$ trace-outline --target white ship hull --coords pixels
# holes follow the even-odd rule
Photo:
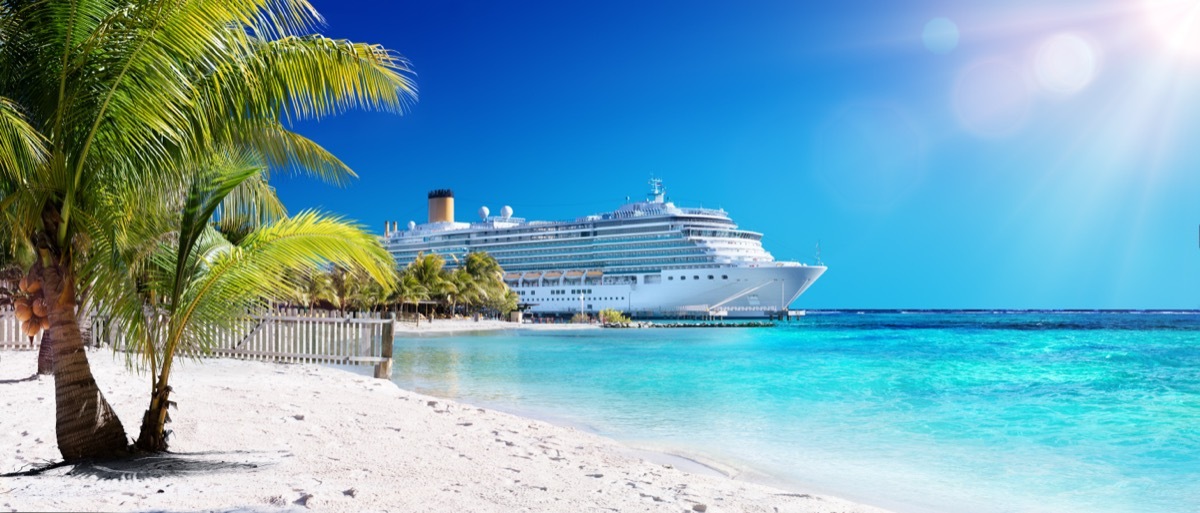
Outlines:
[[[667,199],[661,181],[653,179],[647,200],[630,202],[612,211],[583,216],[571,221],[533,221],[513,216],[513,209],[506,205],[497,217],[481,206],[479,223],[455,222],[453,192],[445,188],[429,192],[429,223],[419,225],[412,221],[404,231],[395,223],[389,223],[383,242],[400,267],[406,267],[424,254],[438,255],[449,268],[456,268],[474,252],[487,252],[503,270],[503,281],[518,294],[518,306],[533,315],[569,315],[613,309],[639,317],[717,316],[747,318],[781,315],[827,269],[822,265],[809,266],[795,262],[777,261],[762,245],[762,233],[741,229],[723,209],[678,207]]]
[[[825,266],[805,266],[792,263],[774,262],[760,267],[719,267],[679,270],[665,270],[660,273],[638,276],[635,283],[607,284],[600,280],[566,279],[523,281],[512,288],[519,293],[530,314],[563,315],[583,312],[593,314],[609,308],[629,313],[636,317],[719,316],[731,318],[756,318],[780,314],[826,271]]]

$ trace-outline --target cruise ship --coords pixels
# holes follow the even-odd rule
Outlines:
[[[479,222],[455,222],[454,195],[448,188],[428,193],[428,223],[420,224],[410,221],[403,230],[396,221],[386,223],[384,245],[402,268],[424,252],[442,255],[451,269],[469,252],[482,251],[492,255],[506,272],[503,280],[517,293],[527,314],[568,315],[580,312],[592,313],[611,308],[639,317],[711,316],[749,318],[786,315],[790,305],[826,271],[825,266],[775,260],[762,246],[762,233],[740,229],[723,209],[685,208],[668,201],[661,180],[653,179],[646,200],[627,203],[611,212],[585,216],[572,221],[535,221],[514,217],[512,207],[505,206],[494,216],[486,206],[479,209]]]

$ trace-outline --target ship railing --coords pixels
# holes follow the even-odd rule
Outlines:
[[[717,209],[713,209],[690,207],[686,207],[677,209],[682,213],[692,215],[704,215],[724,218],[728,218],[728,213],[722,210]]]

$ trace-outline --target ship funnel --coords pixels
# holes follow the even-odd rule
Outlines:
[[[454,222],[454,199],[452,190],[448,189],[440,189],[429,192],[428,197],[428,223],[447,222]]]

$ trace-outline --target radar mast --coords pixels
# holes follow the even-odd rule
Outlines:
[[[662,180],[657,178],[652,177],[649,182],[651,186],[651,191],[647,196],[648,201],[652,203],[664,203],[665,193],[665,189],[662,184]]]

